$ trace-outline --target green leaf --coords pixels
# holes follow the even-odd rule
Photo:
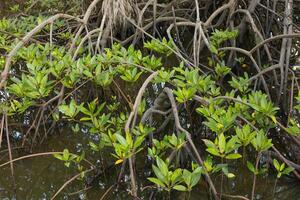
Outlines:
[[[165,177],[162,173],[156,166],[152,165],[152,167],[153,171],[158,179],[164,182],[165,178]]]
[[[63,152],[63,157],[62,155],[63,160],[68,160],[70,155],[70,154],[68,149],[64,149]]]
[[[249,170],[253,173],[255,173],[255,169],[253,164],[251,162],[247,161],[247,166]]]
[[[270,117],[275,124],[277,124],[277,120],[275,116],[270,116]]]
[[[223,133],[221,133],[219,137],[219,142],[218,140],[219,143],[218,144],[220,152],[222,155],[224,153],[226,145],[226,141],[225,137]]]
[[[241,155],[237,153],[232,153],[234,154],[230,154],[225,157],[227,159],[238,159],[242,157]]]
[[[176,185],[172,188],[178,191],[187,191],[187,188],[185,186],[181,185]]]
[[[273,159],[273,164],[276,170],[279,171],[280,171],[280,166],[279,162],[275,159]]]
[[[290,126],[284,130],[288,131],[286,132],[293,136],[299,136],[300,134],[300,128],[296,125],[292,126]]]
[[[127,146],[127,143],[125,138],[119,134],[116,134],[116,138],[121,145],[126,146]]]
[[[290,167],[286,167],[288,168],[284,169],[282,173],[286,175],[292,172],[293,170],[294,172],[294,168]]]
[[[217,147],[212,141],[205,139],[203,139],[203,141],[208,148],[212,148],[217,149]]]
[[[189,186],[191,185],[192,173],[189,171],[185,169],[184,168],[182,176],[185,183]]]
[[[63,158],[61,154],[54,154],[53,156],[58,159],[61,160],[63,160]]]
[[[168,167],[164,161],[158,157],[157,156],[156,160],[158,168],[160,169],[162,174],[165,176],[167,176],[169,171],[168,168]]]
[[[228,173],[226,176],[229,178],[234,178],[236,176],[232,173]]]
[[[127,132],[126,133],[126,140],[127,146],[128,144],[131,148],[133,144],[133,141],[131,133]]]
[[[135,148],[135,149],[139,147],[143,142],[144,140],[144,136],[141,136],[137,137],[134,143],[133,148]]]
[[[191,180],[191,187],[194,187],[199,181],[201,177],[201,173],[193,173]]]
[[[151,177],[146,179],[148,179],[148,180],[152,182],[161,187],[165,187],[164,183],[158,179],[156,178]]]
[[[69,167],[71,163],[70,162],[66,162],[63,164],[67,167]]]
[[[178,182],[181,178],[182,173],[182,169],[178,168],[180,169],[176,169],[173,173],[172,171],[171,178],[170,177],[172,184],[174,184]]]
[[[282,163],[280,167],[279,171],[283,171],[285,167],[285,163]]]
[[[217,56],[218,52],[217,48],[213,45],[210,46],[210,51],[215,54],[216,54]]]
[[[212,148],[207,148],[206,151],[213,155],[218,156],[220,157],[221,155],[216,149]]]

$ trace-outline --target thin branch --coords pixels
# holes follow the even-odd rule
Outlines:
[[[42,153],[38,153],[27,155],[13,159],[9,161],[2,164],[0,164],[0,168],[12,163],[16,162],[17,161],[29,158],[37,157],[41,156],[45,156],[57,154],[61,154],[64,152],[40,152]],[[83,160],[88,163],[91,167],[95,168],[95,166],[89,161],[85,159]],[[69,153],[72,155],[77,155],[75,154]]]
[[[81,172],[77,174],[64,183],[51,198],[51,200],[54,200],[62,190],[75,180],[79,177],[81,176],[82,172]],[[92,171],[96,169],[94,168],[93,168],[83,171],[83,173],[87,173]]]
[[[178,130],[184,132],[188,141],[192,148],[197,158],[198,162],[201,166],[205,166],[203,165],[203,161],[192,139],[190,133],[181,126],[178,114],[177,106],[174,98],[172,90],[168,88],[165,88],[164,90],[169,98],[170,102],[172,106],[173,113],[175,122],[175,126],[176,126]],[[217,192],[213,183],[207,171],[203,168],[205,170],[205,174],[204,174],[209,185],[212,190],[214,197],[217,200],[219,199]]]

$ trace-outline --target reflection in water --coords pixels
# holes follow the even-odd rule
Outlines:
[[[16,196],[14,196],[13,182],[10,175],[10,170],[9,166],[1,168],[0,185],[0,199],[23,199],[42,200],[50,199],[61,186],[69,179],[78,173],[74,167],[66,168],[62,162],[50,156],[42,156],[23,160],[15,162],[15,174],[17,186]],[[116,167],[112,167],[104,174],[95,181],[88,190],[84,190],[85,186],[82,181],[76,180],[63,190],[57,199],[91,199],[89,200],[99,199],[115,182],[120,166]],[[300,183],[284,178],[278,181],[275,195],[272,194],[274,188],[275,176],[260,176],[257,181],[256,194],[256,199],[265,200],[295,200],[300,199]],[[71,152],[77,152],[86,151],[87,159],[96,163],[100,155],[89,151],[88,142],[89,137],[88,134],[80,134],[68,133],[66,128],[62,135],[57,135],[49,139],[46,144],[35,149],[35,152],[60,151],[67,147]],[[232,194],[241,195],[249,197],[252,185],[252,175],[243,165],[235,169],[231,169],[233,173],[237,174],[236,178],[231,180],[225,179],[223,191],[226,194]],[[140,195],[144,199],[148,199],[153,196],[157,199],[163,199],[168,197],[166,193],[152,191],[148,186],[152,184],[144,180],[150,175],[150,164],[143,160],[138,160],[137,166],[138,180],[143,190]],[[189,195],[191,200],[195,200],[199,199],[208,200],[209,196],[204,181],[201,181],[201,184],[192,191],[191,194],[175,192],[171,193],[171,199],[186,199]],[[114,187],[106,197],[109,199],[127,199],[131,197],[128,193],[130,186],[129,176],[126,176],[127,182],[120,185],[119,188]],[[219,190],[220,176],[213,177],[217,189]],[[15,158],[23,155],[18,153],[16,149],[14,156]],[[113,160],[108,161],[106,158],[106,163],[113,163]],[[5,162],[2,159],[1,163]]]

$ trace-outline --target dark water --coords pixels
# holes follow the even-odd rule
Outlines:
[[[0,199],[6,200],[15,199],[22,199],[43,200],[50,199],[61,186],[68,180],[78,173],[74,167],[66,168],[63,163],[50,155],[24,159],[14,163],[16,187],[16,192],[14,191],[13,180],[10,174],[10,167],[8,165],[0,169]],[[115,182],[121,166],[109,168],[105,173],[94,181],[91,188],[86,189],[83,181],[76,180],[64,189],[56,199],[84,199],[88,200],[101,199],[102,196]],[[84,149],[87,155],[87,159],[96,164],[101,154],[90,152],[88,145],[89,134],[73,133],[65,129],[62,134],[51,137],[42,145],[34,149],[35,152],[60,151],[67,147],[72,153],[79,153]],[[275,179],[274,175],[266,176],[259,176],[256,188],[257,199],[269,200],[273,199],[282,200],[300,200],[300,183],[292,179],[284,178],[279,180],[275,189],[275,194],[273,194]],[[251,193],[252,181],[252,176],[245,166],[239,166],[239,168],[230,170],[236,174],[236,178],[231,180],[225,179],[224,184],[223,193],[247,196]],[[152,189],[146,187],[153,184],[143,180],[150,175],[149,163],[144,160],[138,160],[137,166],[138,180],[143,191],[139,193],[142,199],[149,199],[151,195],[155,194],[156,199],[165,199],[168,195],[161,192],[151,194]],[[191,200],[202,199],[204,200],[209,199],[209,194],[203,180],[190,194],[173,192],[170,199],[186,199],[189,194]],[[125,174],[126,183],[122,183],[118,188],[112,188],[105,199],[132,199],[128,193],[130,187],[129,174]],[[213,177],[217,189],[219,190],[221,177]],[[105,156],[106,152],[102,152],[106,163],[113,163],[110,156]],[[20,150],[19,154],[17,150],[14,153],[14,158],[24,155],[24,150]],[[1,164],[7,159],[6,153],[0,153]],[[100,167],[102,161],[98,161]],[[88,164],[84,166],[88,169]],[[93,174],[92,172],[88,177]]]

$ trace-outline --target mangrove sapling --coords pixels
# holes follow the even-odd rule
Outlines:
[[[184,145],[186,144],[185,135],[184,133],[179,133],[177,137],[175,134],[172,134],[172,136],[166,135],[163,140],[166,146],[170,148],[176,155],[175,155],[176,160],[175,161],[176,165],[179,165],[180,163],[180,157],[182,152],[181,151]],[[172,156],[172,155],[173,154],[169,155]]]
[[[168,164],[168,162],[163,161],[161,158],[157,157],[156,160],[156,165],[158,166],[152,165],[152,167],[153,171],[156,177],[152,177],[148,178],[148,180],[154,183],[159,187],[163,188],[165,190],[169,193],[170,193],[171,189],[180,190],[185,190],[185,187],[181,185],[180,185],[182,177],[182,169],[179,168],[174,171],[170,171]]]
[[[173,171],[169,170],[168,159],[166,162],[161,159],[162,158],[156,157],[156,165],[158,166],[152,165],[153,171],[156,176],[157,177],[152,177],[148,178],[148,180],[154,183],[159,187],[160,187],[168,192],[168,193],[170,197],[170,191],[173,189],[179,191],[186,191],[191,192],[192,189],[200,180],[202,172],[202,168],[196,165],[192,165],[192,171],[185,169],[178,168]]]
[[[294,169],[294,168],[287,166],[286,168],[285,163],[280,164],[276,159],[273,159],[273,165],[277,172],[277,174],[274,184],[273,191],[272,195],[274,199],[274,197],[275,195],[277,182],[279,178],[281,178],[282,175],[287,175],[291,173]]]
[[[231,173],[228,173],[228,170],[226,166],[223,166],[224,159],[237,159],[242,157],[240,154],[236,153],[231,153],[236,150],[240,147],[237,136],[235,136],[231,137],[227,142],[223,133],[221,133],[215,140],[214,142],[211,141],[206,139],[202,139],[207,147],[206,151],[213,155],[221,158],[222,171],[221,178],[220,198],[222,198],[223,178],[223,174],[224,174],[229,178],[233,178],[235,175]]]
[[[197,165],[194,165],[192,162],[192,172],[188,171],[189,170],[184,169],[182,175],[183,181],[185,185],[186,188],[185,191],[188,191],[188,195],[187,199],[190,199],[190,196],[192,189],[200,180],[202,172],[202,168]],[[182,189],[184,189],[183,187]]]
[[[252,131],[249,124],[245,125],[241,128],[236,127],[235,130],[236,136],[237,136],[239,140],[239,144],[240,142],[243,148],[242,150],[243,152],[243,164],[245,164],[246,158],[246,146],[249,145],[255,136],[256,135],[255,131]]]
[[[253,182],[251,196],[251,200],[254,200],[255,191],[256,179],[258,174],[262,172],[263,172],[263,170],[259,170],[259,164],[262,153],[263,152],[269,149],[273,145],[272,143],[272,139],[269,139],[263,131],[264,130],[259,130],[261,131],[257,132],[255,138],[252,139],[251,143],[255,149],[257,153],[255,164],[255,168],[251,162],[247,161],[247,166],[249,170],[253,173]]]

